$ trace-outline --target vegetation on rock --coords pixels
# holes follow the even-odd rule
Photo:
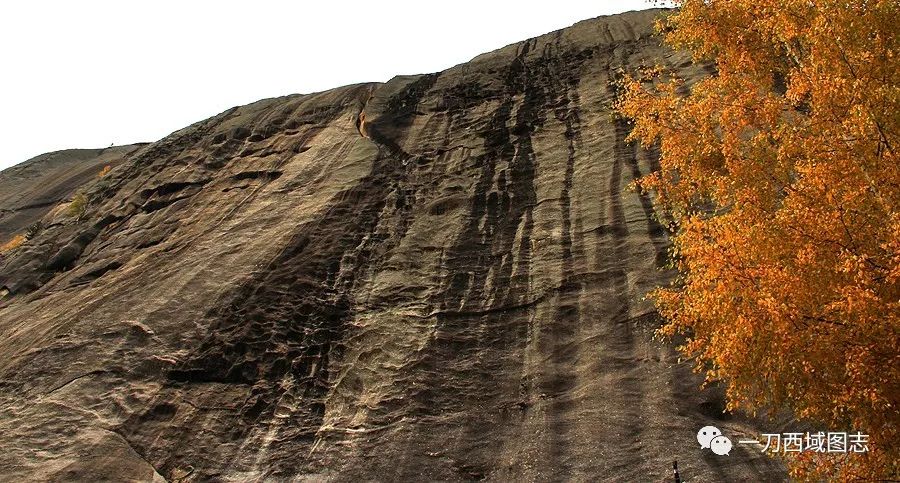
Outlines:
[[[74,196],[67,209],[67,214],[71,217],[79,219],[83,216],[86,211],[87,207],[89,201],[86,195],[82,193],[79,193]]]
[[[38,220],[27,227],[24,235],[27,240],[33,239],[34,237],[38,235],[43,228],[43,224],[42,221]]]
[[[26,237],[21,234],[17,234],[11,239],[5,243],[0,247],[0,255],[6,254],[19,247],[26,241]]]

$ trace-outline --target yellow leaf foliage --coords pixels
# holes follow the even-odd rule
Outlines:
[[[5,254],[19,247],[26,241],[26,237],[22,234],[18,234],[8,241],[1,246],[0,247],[0,254]]]
[[[641,187],[655,191],[659,205],[674,221],[673,259],[681,277],[671,286],[654,293],[660,312],[668,320],[661,332],[688,336],[683,349],[711,379],[725,382],[730,409],[791,409],[798,417],[814,421],[834,431],[857,430],[871,435],[868,454],[803,454],[789,461],[793,477],[804,480],[897,479],[900,474],[900,216],[900,71],[897,35],[900,24],[900,3],[896,0],[676,0],[679,9],[660,23],[669,45],[691,51],[697,61],[715,63],[715,74],[688,86],[664,71],[650,79],[627,79],[619,110],[633,121],[632,139],[661,148],[660,170],[638,182]]]

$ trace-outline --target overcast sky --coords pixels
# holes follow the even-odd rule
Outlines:
[[[385,81],[395,75],[435,72],[468,60],[481,53],[567,26],[586,18],[652,7],[648,0],[457,0],[446,2],[384,0],[377,2],[338,0],[310,1],[90,1],[20,1],[0,3],[0,169],[42,153],[67,148],[90,148],[157,140],[173,131],[234,106],[273,96],[313,92],[358,82]]]

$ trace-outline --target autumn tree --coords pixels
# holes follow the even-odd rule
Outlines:
[[[664,69],[627,81],[619,110],[633,120],[632,138],[661,149],[660,170],[638,181],[639,188],[653,191],[661,210],[674,226],[673,263],[679,272],[678,281],[654,294],[666,323],[661,332],[687,336],[681,349],[696,359],[699,369],[726,386],[729,409],[791,409],[796,416],[835,431],[860,431],[870,435],[868,454],[802,453],[788,461],[793,476],[802,479],[897,479],[900,475],[900,216],[900,71],[897,35],[900,24],[900,2],[892,0],[675,0],[678,10],[659,23],[666,42],[715,67],[715,73],[689,86]]]

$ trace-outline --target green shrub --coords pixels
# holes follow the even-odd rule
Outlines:
[[[86,195],[82,193],[77,193],[72,199],[68,207],[67,212],[68,215],[75,218],[80,220],[84,215],[86,211],[89,201]]]

